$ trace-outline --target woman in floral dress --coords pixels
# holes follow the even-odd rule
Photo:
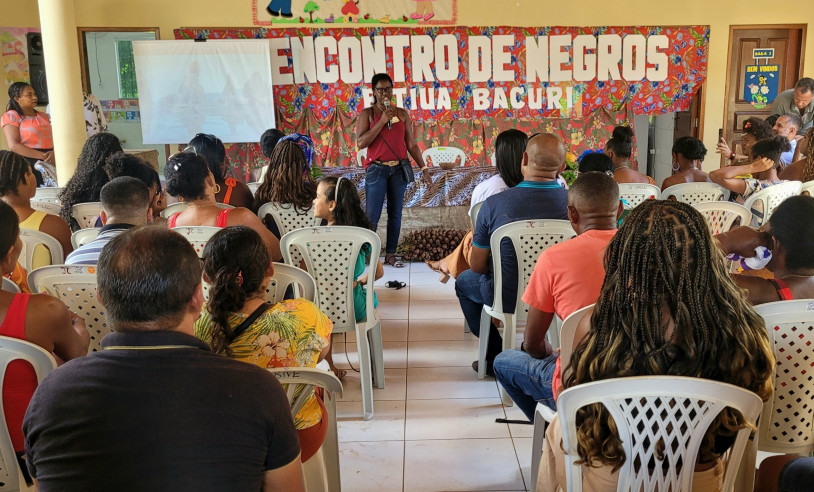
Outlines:
[[[263,368],[280,367],[315,367],[328,351],[332,322],[311,302],[303,298],[285,300],[275,304],[266,302],[266,289],[273,274],[273,264],[263,241],[257,232],[245,226],[226,227],[214,235],[205,248],[204,279],[211,284],[208,298],[201,315],[195,324],[195,335],[209,344],[213,352],[247,362]],[[302,450],[302,462],[307,461],[321,446],[327,430],[327,417],[320,394],[315,393],[294,418]]]

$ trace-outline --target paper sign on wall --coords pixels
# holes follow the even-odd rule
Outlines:
[[[780,69],[779,65],[747,65],[745,68],[745,74],[743,98],[757,109],[762,109],[769,105],[776,98],[778,91]]]

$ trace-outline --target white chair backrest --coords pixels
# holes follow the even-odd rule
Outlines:
[[[247,186],[253,195],[254,195],[259,187],[262,183],[258,182],[251,182],[247,183]]]
[[[460,163],[457,163],[458,166],[464,166],[467,158],[465,152],[461,149],[454,147],[433,147],[425,150],[422,154],[423,159],[427,165],[433,165],[437,167],[442,163],[449,163],[456,162],[456,159],[460,158]]]
[[[327,492],[340,492],[341,482],[336,415],[336,399],[343,397],[343,387],[341,382],[333,373],[315,368],[272,368],[268,369],[278,380],[283,386],[286,391],[291,410],[292,416],[296,415],[312,394],[316,387],[323,388],[323,401],[326,411],[328,429],[321,448],[325,458],[325,472],[327,480]],[[306,466],[304,468],[306,479],[310,478]]]
[[[560,330],[560,351],[561,367],[563,371],[570,361],[570,357],[574,347],[576,345],[574,337],[576,333],[576,329],[580,321],[586,312],[594,307],[595,303],[572,312],[562,323]]]
[[[31,199],[30,204],[33,209],[54,215],[59,216],[61,211],[61,206],[55,201],[50,201]]]
[[[21,291],[19,287],[15,282],[8,278],[2,276],[2,290],[13,293],[20,293]]]
[[[758,449],[770,452],[809,455],[814,451],[814,407],[811,402],[814,391],[814,377],[811,345],[814,341],[814,298],[805,300],[779,301],[755,306],[756,311],[763,317],[776,361],[774,380],[774,396],[764,406],[758,431]]]
[[[168,218],[172,215],[184,211],[188,206],[188,202],[177,202],[167,206],[160,214],[163,218]],[[234,208],[234,206],[227,204],[217,203],[218,207],[222,209],[230,209]]]
[[[669,199],[670,196],[674,196],[677,201],[690,204],[694,204],[704,202],[720,201],[721,200],[725,201],[729,199],[730,191],[717,184],[709,182],[695,182],[691,183],[683,183],[671,186],[662,191],[660,195],[662,199]]]
[[[267,215],[271,215],[277,226],[281,236],[294,230],[309,227],[315,227],[320,225],[321,219],[315,218],[310,207],[305,210],[299,210],[292,204],[266,203],[258,209],[258,216],[262,219]]]
[[[805,194],[810,196],[814,196],[814,181],[810,181],[802,183],[800,194]]]
[[[82,229],[87,228],[96,227],[96,224],[102,210],[101,202],[89,202],[85,203],[80,203],[73,206],[71,214],[72,216],[77,222]]]
[[[484,202],[479,202],[471,206],[469,213],[473,231],[476,224],[477,217],[482,206]]]
[[[702,214],[710,227],[713,235],[719,234],[728,231],[736,225],[750,226],[752,215],[750,210],[742,205],[733,202],[715,201],[691,204],[692,206]],[[737,222],[738,218],[741,221]]]
[[[50,201],[54,203],[59,203],[58,196],[63,191],[64,187],[40,187],[36,189],[34,198],[32,200]]]
[[[661,195],[659,187],[650,184],[636,183],[618,183],[620,198],[625,200],[628,205],[624,208],[629,209],[634,208],[647,199],[659,199]]]
[[[316,283],[313,277],[307,272],[297,267],[280,263],[274,263],[274,273],[266,290],[266,300],[275,303],[281,302],[289,285],[293,285],[295,298],[303,298],[315,303],[317,303],[317,294]]]
[[[20,254],[20,263],[27,271],[31,272],[34,252],[37,245],[43,245],[49,250],[51,258],[51,265],[58,265],[64,263],[64,254],[61,244],[56,239],[49,235],[42,232],[23,228],[20,228],[20,237],[23,247]]]
[[[714,419],[727,407],[740,411],[748,422],[754,423],[762,405],[761,399],[751,391],[724,383],[689,377],[659,376],[645,376],[610,379],[583,384],[567,389],[560,394],[557,404],[562,430],[562,444],[565,451],[567,486],[568,492],[582,492],[582,465],[578,465],[576,414],[580,408],[595,403],[601,403],[613,419],[626,459],[619,472],[617,491],[679,491],[690,491],[695,467],[687,465],[696,463],[701,442]],[[723,458],[728,461],[722,490],[728,491],[732,489],[740,460],[750,432],[749,427],[738,431],[734,444]],[[663,455],[663,460],[658,457],[659,450]]]
[[[89,351],[96,351],[100,349],[101,339],[112,331],[107,323],[104,307],[99,302],[97,298],[96,266],[84,266],[54,265],[37,269],[29,273],[28,280],[32,292],[44,292],[59,299],[73,312],[83,318],[91,339]]]
[[[218,227],[208,226],[179,226],[171,229],[180,234],[192,244],[199,258],[203,258],[203,252],[206,245],[210,238],[216,233],[222,229]]]
[[[71,242],[74,249],[76,249],[94,240],[98,237],[101,228],[93,227],[94,228],[81,229],[76,231],[72,233],[71,238]]]
[[[356,159],[358,167],[363,167],[367,156],[367,148],[366,148],[359,150],[356,155]]]
[[[759,191],[750,196],[743,204],[746,208],[751,210],[756,202],[761,202],[763,205],[763,218],[757,217],[757,226],[763,225],[770,217],[774,209],[788,197],[800,194],[802,183],[799,181],[789,181],[774,185]]]
[[[23,360],[28,362],[34,369],[39,384],[51,370],[56,369],[56,362],[50,353],[33,343],[5,336],[0,336],[0,381],[4,380],[8,364],[15,360]],[[0,404],[0,422],[2,426],[0,433],[0,459],[2,459],[2,466],[0,466],[0,491],[18,491],[22,489],[27,489],[21,475],[14,449],[7,428],[3,406]]]
[[[490,247],[492,258],[494,283],[496,295],[491,308],[497,312],[512,312],[503,306],[502,285],[502,274],[500,246],[503,238],[509,239],[513,245],[518,262],[517,277],[517,298],[514,313],[517,320],[526,320],[528,313],[528,305],[523,302],[521,297],[527,286],[537,261],[541,253],[549,247],[577,236],[568,220],[554,220],[542,219],[513,222],[499,227],[492,234],[490,240]]]
[[[365,243],[370,244],[372,253],[368,258],[366,298],[368,322],[376,315],[373,303],[375,272],[381,246],[379,236],[371,230],[348,226],[334,226],[332,227],[316,227],[292,231],[284,235],[280,241],[281,249],[286,263],[292,265],[291,245],[296,246],[302,252],[308,272],[316,281],[318,306],[333,321],[333,333],[354,331],[356,327],[353,296],[354,266],[361,249]]]

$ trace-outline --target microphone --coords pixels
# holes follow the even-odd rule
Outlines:
[[[389,99],[387,99],[383,101],[383,102],[385,109],[386,110],[390,108],[391,103]],[[391,120],[388,120],[387,126],[388,130],[392,129],[392,124]]]

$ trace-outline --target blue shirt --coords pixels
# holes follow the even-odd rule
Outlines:
[[[473,246],[483,249],[490,249],[490,239],[493,232],[498,228],[508,223],[525,220],[546,219],[554,219],[567,220],[567,191],[555,181],[523,181],[516,186],[486,199],[481,207],[474,230]],[[503,280],[503,304],[505,312],[513,312],[517,294],[517,261],[515,251],[508,239],[501,242],[501,260]],[[493,289],[492,276],[492,263],[489,262],[489,287]]]

